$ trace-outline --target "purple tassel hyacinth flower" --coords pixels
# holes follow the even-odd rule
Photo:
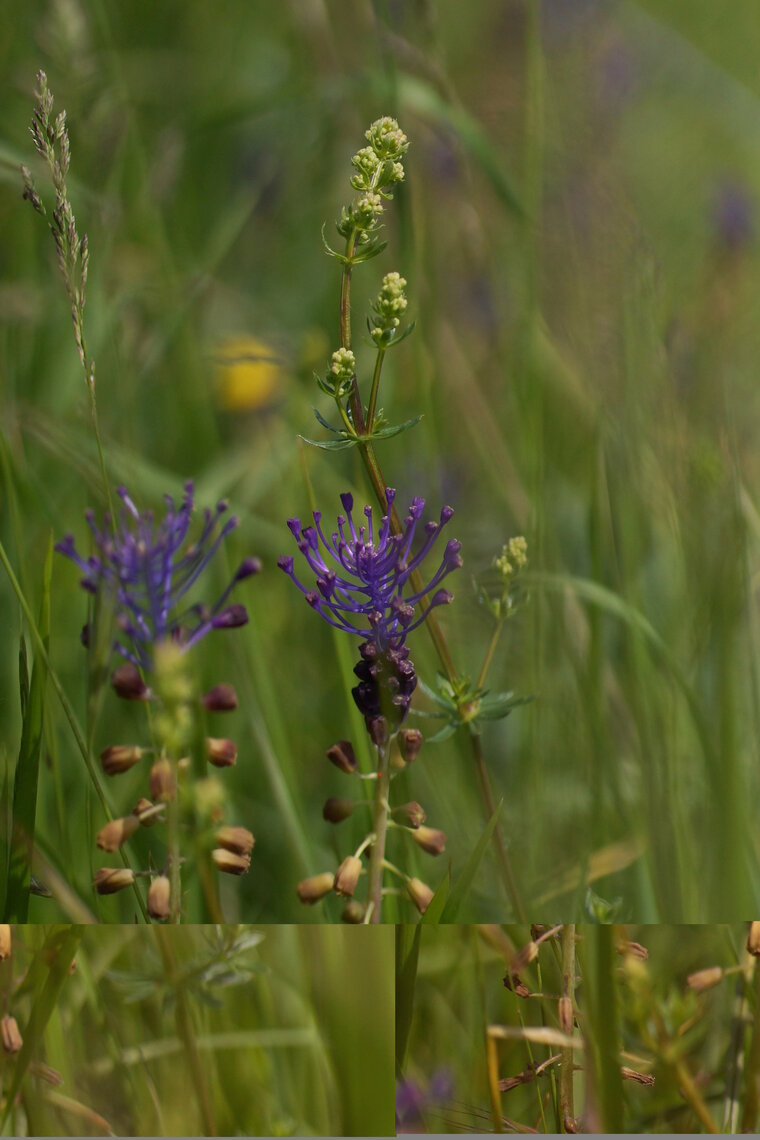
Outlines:
[[[359,648],[361,659],[354,670],[360,682],[352,693],[374,739],[390,727],[395,732],[406,716],[417,679],[405,642],[408,634],[424,622],[431,609],[451,602],[453,595],[439,585],[448,574],[462,565],[461,543],[454,539],[447,542],[439,567],[421,591],[413,592],[409,577],[423,562],[454,513],[449,506],[441,510],[439,522],[431,521],[424,525],[424,541],[415,555],[412,548],[425,505],[423,498],[413,498],[401,534],[391,534],[390,514],[396,491],[386,488],[387,511],[376,526],[371,506],[364,506],[364,526],[353,519],[353,496],[347,492],[340,496],[346,514],[337,516],[337,529],[328,537],[321,526],[321,512],[313,512],[314,525],[302,527],[299,519],[289,519],[288,525],[308,566],[316,576],[316,589],[304,585],[295,574],[293,556],[282,556],[277,563],[303,593],[310,606],[332,626],[364,639]]]
[[[198,603],[181,610],[184,597],[204,571],[225,538],[238,524],[234,515],[221,524],[228,505],[221,501],[213,512],[205,509],[202,531],[194,541],[185,546],[194,508],[193,482],[188,481],[180,507],[166,494],[166,514],[158,524],[151,511],[140,512],[123,486],[116,491],[124,504],[117,527],[113,528],[108,514],[99,529],[90,510],[86,515],[94,541],[95,552],[85,559],[77,552],[72,534],[67,535],[54,548],[74,562],[84,574],[80,585],[91,594],[106,591],[113,598],[122,638],[114,646],[130,663],[143,669],[151,667],[153,645],[168,639],[188,650],[212,629],[238,627],[249,619],[244,605],[226,603],[235,584],[261,570],[258,558],[245,558],[230,583],[212,607]]]

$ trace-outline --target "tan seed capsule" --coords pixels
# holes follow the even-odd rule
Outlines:
[[[128,745],[110,745],[101,754],[101,764],[105,774],[114,775],[125,772],[138,763],[146,751],[138,746]]]
[[[306,905],[312,905],[319,901],[333,890],[335,876],[333,872],[325,872],[308,878],[298,883],[297,890],[299,900]]]
[[[236,743],[230,739],[208,737],[205,742],[207,758],[212,765],[221,768],[233,766],[236,762],[238,751]]]
[[[10,956],[12,947],[11,926],[8,924],[0,924],[0,960],[6,959]]]
[[[238,699],[235,690],[232,685],[222,683],[215,686],[206,693],[202,699],[202,704],[207,711],[216,712],[234,711],[238,706]]]
[[[716,986],[722,981],[724,974],[723,968],[717,966],[698,971],[688,976],[686,984],[688,988],[697,993],[702,993]]]
[[[338,742],[329,749],[326,754],[328,759],[337,767],[345,773],[351,775],[355,773],[357,769],[357,763],[352,744],[348,741],[343,740]]]
[[[354,802],[350,799],[338,797],[329,797],[325,802],[323,808],[323,819],[327,822],[335,824],[342,822],[350,816],[354,809]]]
[[[398,735],[398,743],[401,754],[406,763],[411,763],[419,755],[423,742],[423,736],[419,729],[402,729]]]
[[[128,868],[100,868],[95,872],[94,885],[98,894],[105,895],[112,894],[132,885],[135,881],[134,873]]]
[[[16,1054],[23,1048],[23,1040],[18,1027],[17,1021],[13,1016],[6,1014],[0,1020],[0,1035],[4,1051],[9,1054]]]
[[[424,851],[434,856],[441,854],[445,850],[446,840],[445,832],[424,826],[420,826],[411,833],[413,839]]]
[[[346,896],[352,897],[362,870],[361,859],[352,855],[343,860],[335,875],[334,888],[337,893]]]
[[[123,699],[137,701],[149,700],[153,694],[141,678],[139,671],[135,666],[129,663],[124,663],[115,670],[111,678],[112,687],[117,695]]]
[[[155,761],[151,768],[149,778],[149,789],[152,799],[159,802],[166,802],[176,797],[176,777],[172,763],[168,758],[162,757]]]
[[[155,806],[147,797],[141,797],[138,801],[133,810],[133,814],[138,819],[139,823],[142,827],[151,827],[158,821],[160,813],[155,810]]]
[[[245,828],[237,826],[223,826],[217,830],[215,837],[217,846],[241,855],[251,855],[255,840],[252,832]]]
[[[115,852],[129,839],[140,826],[138,817],[133,814],[126,817],[109,821],[99,832],[96,838],[96,844],[102,850],[109,852]]]
[[[392,810],[391,814],[394,820],[398,820],[403,822],[415,829],[419,828],[426,820],[426,813],[420,804],[414,800],[397,807]]]
[[[251,860],[249,855],[238,854],[230,851],[224,848],[215,848],[211,854],[212,860],[221,872],[238,875],[246,873],[249,869]]]
[[[410,878],[406,884],[407,891],[412,901],[420,913],[424,914],[431,901],[434,896],[432,889],[423,882],[417,878]]]
[[[365,906],[357,900],[351,899],[344,908],[341,915],[342,922],[349,924],[362,924],[364,921],[366,910]]]
[[[170,907],[171,887],[169,878],[164,875],[159,875],[152,880],[148,890],[147,903],[148,914],[153,918],[160,920],[168,918],[170,914]]]
[[[747,941],[747,949],[750,954],[754,956],[760,956],[760,921],[754,921],[750,923]]]

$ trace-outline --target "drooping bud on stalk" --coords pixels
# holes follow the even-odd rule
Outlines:
[[[115,893],[134,884],[135,878],[133,871],[128,868],[100,868],[95,872],[94,886],[98,894],[105,895]]]
[[[383,747],[387,743],[389,736],[388,723],[385,717],[381,716],[376,716],[367,720],[367,730],[374,745],[379,748]]]
[[[328,759],[340,770],[347,774],[352,775],[357,771],[357,762],[351,742],[343,740],[338,742],[329,749],[326,754]]]
[[[299,882],[297,886],[298,899],[305,905],[312,905],[321,900],[333,890],[335,876],[333,872],[323,872]]]
[[[400,752],[405,762],[410,763],[416,759],[421,749],[423,742],[423,737],[421,731],[417,729],[401,729],[398,735],[398,743]]]
[[[141,823],[136,815],[132,814],[127,817],[111,820],[98,832],[96,839],[97,846],[102,850],[109,852],[116,852],[138,829]]]
[[[446,836],[444,832],[439,830],[421,826],[411,832],[411,836],[421,849],[430,854],[435,856],[440,854],[445,850],[446,840]]]
[[[362,871],[361,859],[356,856],[352,855],[344,859],[335,875],[334,888],[337,893],[348,897],[352,897]]]
[[[413,829],[417,829],[426,821],[426,813],[420,804],[416,801],[412,801],[391,809],[391,815],[394,820],[400,821],[406,824]]]
[[[149,775],[149,787],[152,800],[160,802],[168,802],[176,797],[177,786],[175,773],[171,761],[164,756],[154,762]]]
[[[760,921],[754,921],[750,923],[747,941],[747,949],[750,954],[756,957],[760,956]]]
[[[210,689],[202,698],[203,707],[210,712],[225,712],[235,710],[238,706],[238,700],[236,692],[231,684],[221,683]]]
[[[6,1014],[0,1020],[0,1035],[4,1051],[9,1054],[16,1054],[23,1048],[23,1040],[18,1027],[17,1021],[13,1016]]]
[[[426,884],[417,878],[410,878],[406,883],[406,888],[412,901],[420,913],[424,914],[434,896],[433,890]]]
[[[11,926],[8,924],[0,924],[0,961],[7,959],[11,955],[12,945]]]
[[[140,761],[146,750],[138,746],[130,745],[112,745],[104,749],[100,756],[102,768],[106,774],[111,775],[120,774],[128,770]]]
[[[686,981],[687,987],[696,993],[701,993],[713,988],[721,982],[724,975],[723,967],[715,966],[698,971],[688,976]]]
[[[515,974],[519,974],[529,965],[538,958],[539,951],[539,947],[536,941],[531,940],[521,947],[519,951],[513,957],[511,963],[511,969]]]
[[[354,802],[350,799],[338,797],[329,797],[325,802],[323,809],[323,819],[327,822],[335,824],[342,822],[350,816],[354,809]]]
[[[142,827],[151,827],[158,821],[159,815],[155,808],[156,807],[147,797],[141,797],[138,801],[133,810],[133,815],[136,816],[139,822]]]
[[[341,915],[342,922],[349,924],[361,924],[364,922],[366,911],[365,905],[357,900],[351,899],[344,908]]]
[[[149,887],[147,898],[147,907],[150,917],[159,920],[169,918],[171,911],[171,885],[168,877],[162,874],[153,879]]]
[[[135,665],[127,662],[117,667],[111,678],[111,683],[116,695],[125,700],[138,701],[150,700],[152,696],[151,691],[142,678],[139,671]]]
[[[246,854],[241,854],[230,851],[225,848],[220,847],[212,850],[211,857],[218,870],[225,873],[237,875],[241,875],[247,872],[250,867],[250,856]]]
[[[252,831],[240,826],[223,826],[216,831],[215,838],[217,846],[239,855],[249,856],[253,849],[255,841]]]
[[[207,758],[212,765],[221,768],[233,766],[236,762],[238,751],[236,743],[232,739],[207,737],[205,742]]]

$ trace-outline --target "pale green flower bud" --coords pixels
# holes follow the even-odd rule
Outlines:
[[[351,381],[356,369],[356,361],[354,353],[350,349],[340,348],[332,354],[332,361],[330,371],[331,376],[337,388],[341,388],[345,384]]]
[[[408,139],[404,132],[400,129],[397,121],[393,118],[387,116],[374,121],[366,132],[365,136],[374,150],[378,158],[395,160],[401,157],[408,148]]]

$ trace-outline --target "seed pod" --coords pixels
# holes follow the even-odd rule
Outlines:
[[[423,850],[432,855],[439,855],[445,850],[446,834],[442,831],[423,826],[419,826],[416,830],[412,831],[411,835],[414,840]]]
[[[171,887],[169,878],[163,874],[152,879],[148,892],[147,901],[147,907],[150,917],[161,920],[170,917],[170,907]]]
[[[421,731],[417,729],[405,729],[400,730],[398,737],[398,743],[401,754],[406,763],[411,763],[419,755],[423,742],[423,737]]]
[[[335,876],[333,872],[324,872],[308,878],[298,883],[297,890],[299,900],[306,905],[312,905],[319,901],[333,890]]]
[[[394,820],[402,821],[412,828],[417,829],[426,821],[426,814],[419,802],[411,801],[392,809],[391,815]]]
[[[688,988],[697,993],[701,993],[713,988],[722,981],[724,974],[723,968],[716,966],[697,971],[688,976],[686,982]]]
[[[215,837],[217,846],[234,853],[247,856],[251,854],[255,841],[252,831],[239,826],[223,826],[217,830]]]
[[[112,745],[103,750],[100,757],[103,770],[107,775],[116,775],[128,770],[140,761],[146,750],[138,746],[128,745]]]
[[[149,787],[152,800],[159,802],[166,802],[175,798],[177,788],[176,777],[172,763],[168,758],[162,757],[155,761],[151,768],[149,778]]]
[[[756,957],[760,956],[760,921],[753,921],[750,925],[747,941],[747,949],[750,954]]]
[[[352,744],[349,741],[343,740],[338,742],[329,749],[326,754],[328,759],[337,767],[346,774],[353,775],[357,769],[357,763]]]
[[[232,685],[221,683],[211,688],[202,698],[203,707],[209,712],[225,712],[235,710],[238,706],[238,700],[236,692]]]
[[[17,1021],[13,1016],[6,1014],[0,1020],[0,1035],[4,1051],[9,1054],[16,1054],[23,1048],[23,1040],[18,1027]]]
[[[354,809],[354,802],[350,799],[338,797],[330,797],[325,802],[323,809],[323,819],[330,823],[336,824],[341,822],[348,818],[352,813]]]
[[[105,895],[115,893],[134,884],[135,876],[131,869],[122,867],[123,868],[101,868],[96,871],[94,881],[94,886],[98,894]]]
[[[8,924],[0,924],[0,961],[6,959],[10,956],[12,947],[11,926]]]
[[[236,763],[238,751],[236,743],[230,739],[208,737],[205,742],[207,758],[212,765],[221,768],[230,767]]]
[[[109,852],[115,852],[129,839],[140,826],[138,817],[133,814],[126,817],[109,821],[99,832],[96,838],[96,844],[102,850]]]
[[[143,680],[137,668],[132,663],[124,663],[117,668],[112,675],[111,682],[116,695],[126,700],[139,701],[149,700],[153,695]]]
[[[133,815],[137,817],[139,824],[143,827],[151,827],[158,821],[159,815],[155,810],[156,806],[147,797],[141,797],[138,801],[133,810]]]
[[[337,893],[346,896],[352,897],[362,870],[361,858],[351,855],[344,859],[335,875],[334,888]]]
[[[405,885],[411,899],[421,914],[424,914],[431,901],[434,896],[432,889],[423,882],[417,878],[410,878]]]
[[[249,855],[240,854],[233,852],[221,847],[212,850],[211,855],[212,859],[219,871],[226,873],[237,875],[241,875],[245,873],[249,870],[251,860]]]
[[[351,899],[344,908],[341,915],[342,922],[349,924],[363,924],[366,912],[366,908],[364,904],[355,899]]]

